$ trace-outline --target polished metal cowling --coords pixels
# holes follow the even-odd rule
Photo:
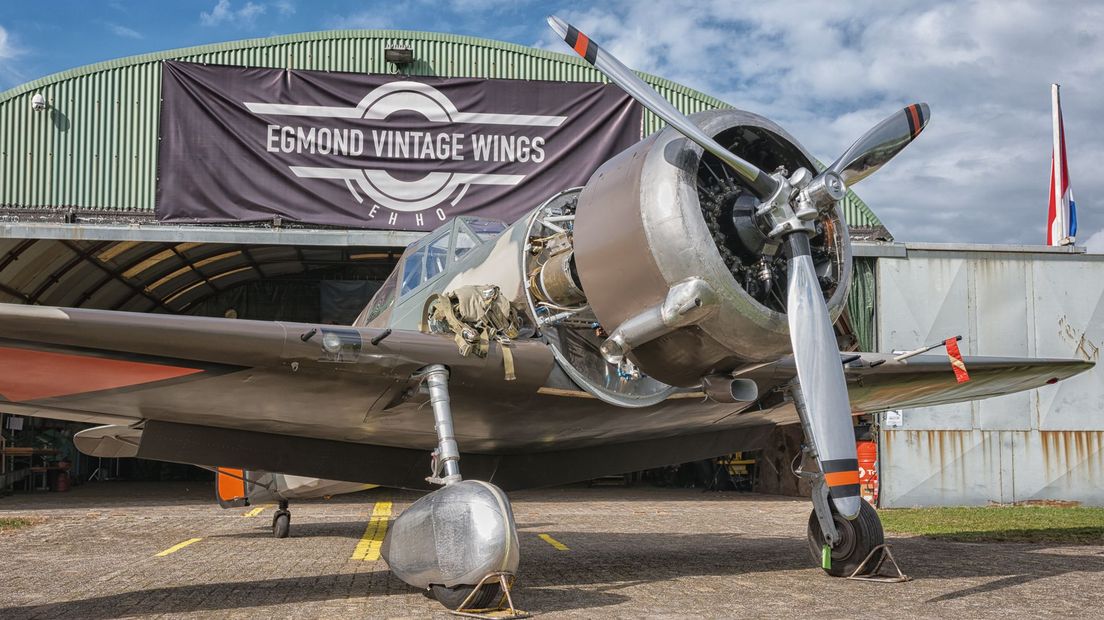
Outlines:
[[[575,259],[581,284],[592,310],[605,330],[614,333],[620,325],[636,325],[640,308],[661,308],[673,289],[688,281],[698,281],[715,296],[717,308],[698,319],[633,347],[628,356],[647,374],[670,385],[697,386],[705,375],[732,370],[744,363],[774,359],[791,351],[786,314],[762,304],[745,291],[726,266],[702,215],[698,183],[703,149],[669,127],[648,138],[606,163],[591,177],[580,195],[574,230]],[[740,110],[720,110],[692,115],[692,120],[712,137],[737,129],[758,137],[767,152],[765,161],[762,153],[736,153],[764,168],[767,161],[780,162],[787,170],[816,169],[813,160],[788,133],[766,118]],[[833,321],[843,310],[851,276],[851,253],[839,203],[827,211],[827,222],[839,241],[834,287],[826,301]]]

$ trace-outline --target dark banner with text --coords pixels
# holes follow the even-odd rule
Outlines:
[[[204,65],[165,61],[163,74],[156,214],[160,221],[178,223],[218,223],[271,221],[278,215],[283,221],[361,228],[429,231],[455,215],[478,215],[512,222],[560,190],[581,185],[604,162],[640,139],[642,109],[617,87],[604,84],[457,78],[430,78]]]

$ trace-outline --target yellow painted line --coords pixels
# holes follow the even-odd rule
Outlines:
[[[155,557],[161,557],[166,556],[186,547],[202,540],[202,538],[192,538],[171,547],[155,555]]]
[[[556,549],[560,551],[569,551],[570,549],[565,545],[547,534],[542,533],[537,536]]]
[[[376,503],[364,533],[357,545],[351,558],[352,560],[375,561],[380,559],[380,550],[387,531],[392,511],[392,503],[388,501],[381,501]]]
[[[266,509],[272,506],[272,504],[263,504],[243,514],[243,517],[255,517],[262,513]]]

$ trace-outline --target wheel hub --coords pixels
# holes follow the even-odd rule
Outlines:
[[[840,537],[836,545],[832,548],[831,552],[833,559],[849,557],[855,550],[857,538],[853,522],[848,520],[837,514],[833,514],[833,519]]]

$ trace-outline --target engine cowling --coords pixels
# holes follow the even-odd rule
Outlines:
[[[779,246],[766,236],[753,214],[758,202],[714,156],[669,127],[618,155],[595,172],[579,196],[574,225],[574,267],[593,314],[611,336],[602,349],[608,360],[624,354],[644,372],[658,380],[676,386],[700,385],[704,376],[731,370],[745,363],[770,360],[789,353],[790,346],[785,308],[786,262]],[[764,170],[816,170],[813,159],[792,137],[768,119],[740,110],[721,110],[692,115],[694,122],[725,147]],[[851,277],[851,250],[840,204],[817,221],[817,235],[811,240],[818,276],[833,321],[842,313]]]

